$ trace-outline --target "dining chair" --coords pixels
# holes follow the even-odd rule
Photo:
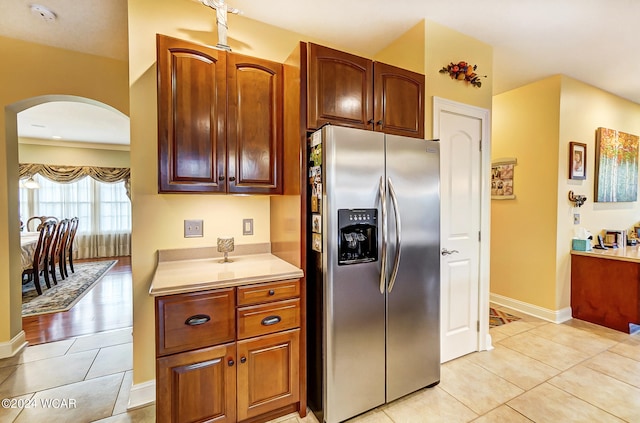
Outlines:
[[[70,221],[69,227],[70,225],[69,235],[67,243],[67,247],[65,251],[67,255],[68,259],[69,266],[72,273],[75,273],[73,263],[73,256],[74,248],[73,246],[79,223],[79,217],[73,217]],[[67,275],[68,277],[68,272]]]
[[[57,223],[59,219],[53,216],[32,216],[27,220],[26,227],[27,231],[33,231],[31,232],[39,231],[42,225],[46,221],[52,221],[55,223]]]
[[[25,275],[28,276],[27,282],[33,279],[36,290],[39,296],[42,294],[42,288],[40,284],[40,273],[43,272],[45,282],[48,288],[51,288],[51,286],[47,267],[48,259],[48,253],[51,241],[53,237],[56,225],[53,221],[45,221],[41,226],[39,237],[34,252],[31,266],[23,271],[23,281]]]
[[[50,273],[54,283],[56,286],[58,282],[56,274],[56,266],[59,262],[60,252],[61,245],[63,244],[63,240],[69,221],[68,219],[61,219],[56,225],[53,237],[50,245],[48,257],[49,273]],[[65,279],[64,272],[60,272],[61,279]]]
[[[27,231],[31,232],[35,232],[43,222],[41,218],[41,216],[33,216],[27,219],[26,226]]]
[[[65,225],[65,229],[60,239],[58,249],[57,256],[60,275],[64,279],[68,276],[68,272],[66,264],[67,258],[67,254],[69,243],[70,235],[72,227],[72,220],[67,219],[67,224]]]

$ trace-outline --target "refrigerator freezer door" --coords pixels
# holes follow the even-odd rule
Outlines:
[[[324,309],[324,352],[326,360],[324,382],[324,418],[327,423],[342,421],[385,403],[385,296],[380,293],[380,259],[373,262],[338,266],[337,239],[339,230],[337,225],[338,209],[365,209],[376,208],[381,217],[380,196],[380,179],[384,174],[384,136],[380,133],[342,127],[328,126],[323,129],[323,238],[324,296],[326,305]],[[378,241],[382,238],[380,221],[378,223]],[[382,242],[378,242],[378,258],[382,257],[381,252]]]
[[[440,375],[439,317],[440,307],[440,261],[439,257],[440,237],[439,149],[440,145],[436,142],[386,135],[386,175],[393,185],[402,224],[401,236],[396,237],[395,213],[389,211],[388,240],[402,239],[396,280],[387,299],[387,385],[386,402],[391,401],[439,381]],[[389,261],[388,268],[393,269],[398,246],[393,243],[387,254]]]

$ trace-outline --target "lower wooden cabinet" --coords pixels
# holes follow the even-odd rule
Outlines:
[[[294,403],[299,400],[299,329],[238,341],[237,346],[238,363],[237,368],[237,410],[238,420],[244,420]]]
[[[156,368],[157,384],[156,391],[157,423],[265,421],[296,410],[304,417],[306,410],[300,411],[300,333],[301,317],[299,280],[291,280],[156,297]]]
[[[206,421],[225,422],[236,422],[236,383],[235,344],[226,344],[162,357],[157,359],[157,387],[156,418],[157,423],[166,422],[186,423]]]

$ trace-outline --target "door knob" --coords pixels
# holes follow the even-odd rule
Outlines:
[[[442,248],[441,253],[442,256],[445,256],[450,255],[455,253],[459,253],[459,251],[454,249],[455,250],[449,250],[445,248]]]

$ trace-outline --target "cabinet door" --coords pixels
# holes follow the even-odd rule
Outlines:
[[[375,119],[375,130],[391,134],[420,138],[424,138],[424,109],[425,79],[424,75],[399,68],[379,62],[374,62]]]
[[[238,381],[237,402],[238,420],[243,420],[295,403],[299,401],[299,329],[293,330],[237,342],[238,367],[237,372]]]
[[[283,65],[274,62],[235,54],[229,54],[227,67],[228,111],[227,125],[228,155],[228,192],[233,193],[282,194],[283,120]]]
[[[159,192],[219,192],[225,190],[225,166],[226,62],[225,52],[169,37],[158,35],[157,40],[158,125],[159,165]]]
[[[327,123],[364,129],[372,129],[373,117],[373,66],[372,61],[358,56],[310,43],[309,48],[308,79],[308,129],[317,129]]]
[[[235,348],[234,344],[227,344],[173,355],[157,359],[157,376],[156,419],[158,423],[169,422],[175,423],[203,421],[214,422],[236,422],[236,379]]]

